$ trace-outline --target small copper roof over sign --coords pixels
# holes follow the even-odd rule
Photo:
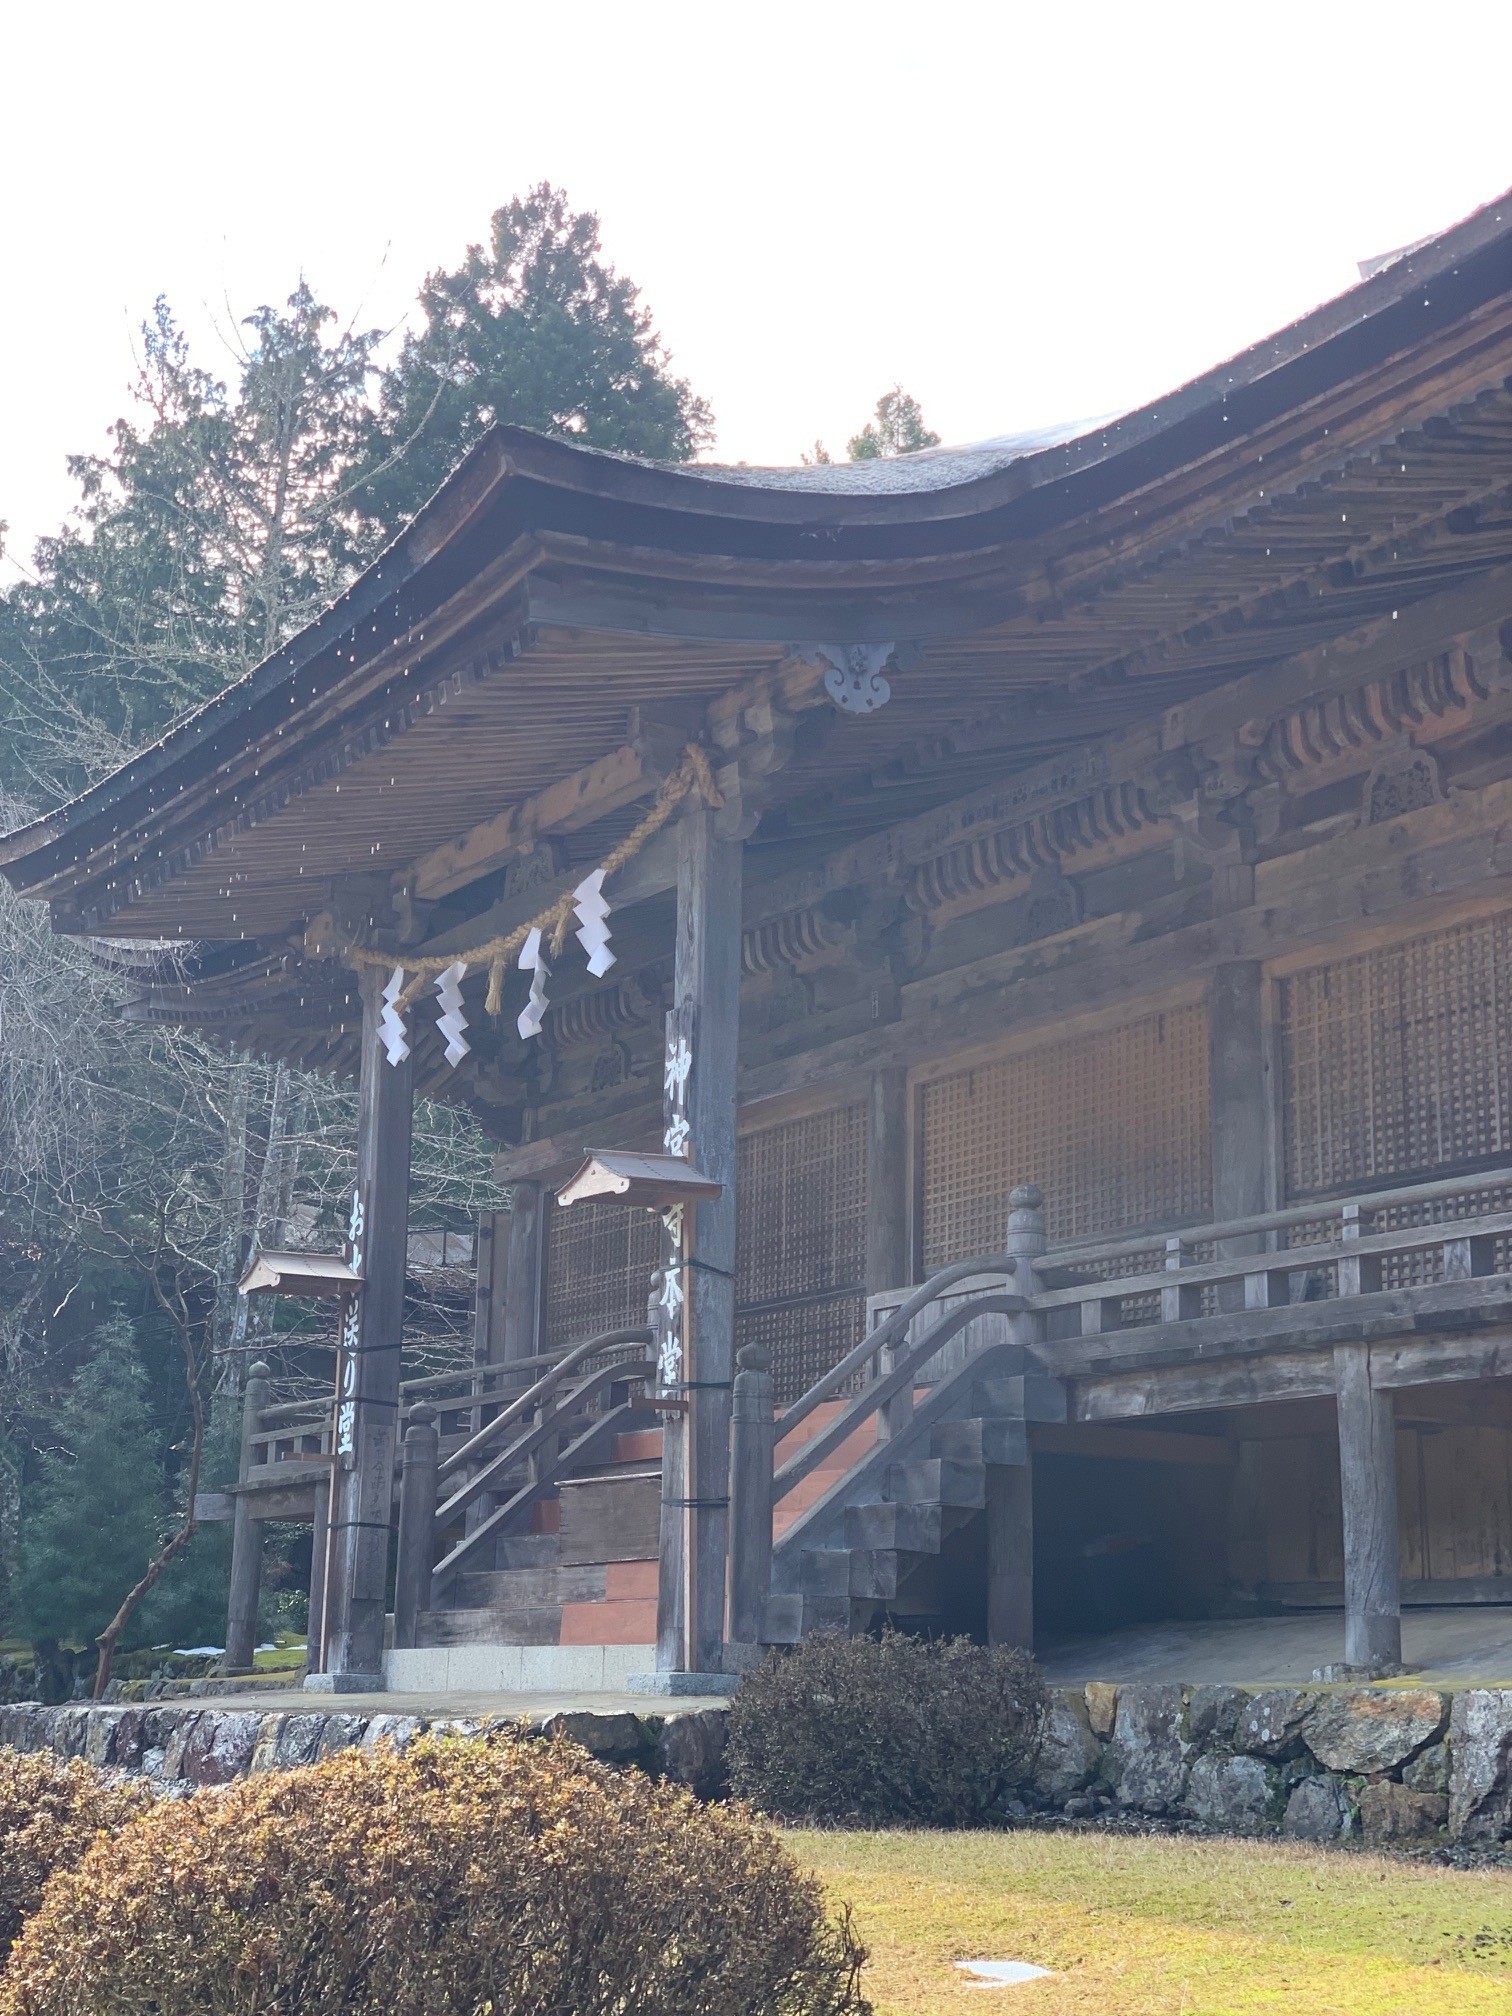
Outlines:
[[[238,1291],[243,1294],[272,1293],[303,1297],[335,1295],[362,1290],[362,1279],[343,1258],[336,1255],[268,1250],[257,1254],[238,1284]]]
[[[706,1176],[679,1157],[665,1154],[635,1154],[605,1151],[589,1154],[582,1166],[557,1195],[558,1205],[564,1207],[592,1198],[608,1196],[653,1208],[720,1196],[725,1185]]]

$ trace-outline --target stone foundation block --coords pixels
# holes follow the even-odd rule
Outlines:
[[[1392,1772],[1442,1734],[1448,1722],[1449,1701],[1442,1693],[1421,1689],[1361,1689],[1318,1696],[1302,1724],[1302,1737],[1314,1757],[1330,1771],[1371,1776]]]

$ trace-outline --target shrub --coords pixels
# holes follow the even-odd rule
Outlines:
[[[16,1939],[23,1920],[36,1910],[53,1871],[75,1867],[99,1833],[115,1833],[142,1810],[149,1796],[144,1785],[107,1782],[95,1769],[77,1759],[64,1763],[50,1753],[31,1755],[0,1748],[0,1965]]]
[[[342,1752],[311,1768],[262,1777],[152,1808],[134,1828],[96,1846],[76,1873],[57,1876],[17,1944],[0,1990],[2,2016],[274,2016],[380,2016],[619,2016],[835,2016],[869,2009],[856,1987],[861,1956],[846,1921],[828,1922],[817,1881],[801,1873],[779,1841],[741,1809],[700,1807],[687,1794],[596,1765],[573,1745],[506,1738],[488,1744],[422,1739],[400,1757],[388,1746]]]
[[[731,1706],[728,1759],[735,1792],[768,1812],[791,1818],[961,1827],[989,1823],[1033,1771],[1048,1705],[1048,1693],[1030,1656],[1015,1650],[982,1648],[963,1638],[927,1641],[888,1631],[877,1640],[819,1633],[791,1652],[774,1654],[744,1678]]]

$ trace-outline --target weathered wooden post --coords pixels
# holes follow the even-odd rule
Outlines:
[[[314,1490],[310,1575],[308,1591],[306,1674],[323,1671],[323,1651],[325,1631],[325,1598],[329,1542],[330,1478],[317,1480]]]
[[[1400,1571],[1393,1397],[1372,1383],[1369,1346],[1363,1342],[1336,1346],[1334,1358],[1343,1522],[1345,1605],[1345,1665],[1376,1673],[1398,1670],[1401,1664]]]
[[[722,1186],[720,1193],[668,1212],[660,1319],[662,1393],[672,1404],[664,1414],[656,1685],[672,1688],[704,1683],[722,1671],[727,1580],[730,1414],[733,1371],[736,1226],[736,1107],[741,959],[741,841],[723,835],[716,812],[700,802],[687,808],[680,821],[674,1003],[668,1017],[664,1147]]]
[[[773,1537],[774,1389],[769,1352],[748,1344],[738,1351],[732,1403],[730,1479],[730,1641],[739,1648],[758,1648],[770,1584]]]
[[[1400,1566],[1393,1397],[1372,1383],[1369,1345],[1362,1341],[1335,1346],[1334,1361],[1337,1427],[1339,1441],[1345,1588],[1345,1665],[1380,1674],[1401,1669]],[[1349,1253],[1361,1236],[1359,1205],[1345,1205],[1342,1216],[1342,1254],[1337,1267],[1339,1296],[1369,1293],[1380,1287],[1380,1258]]]
[[[417,1642],[417,1626],[419,1614],[430,1607],[430,1585],[434,1554],[434,1532],[438,1495],[439,1441],[436,1409],[421,1402],[410,1408],[403,1442],[398,1521],[394,1621],[394,1647],[411,1649]]]
[[[307,1677],[306,1686],[331,1691],[364,1691],[380,1687],[397,1433],[412,1119],[413,1057],[390,1063],[381,1034],[384,974],[365,968],[361,975],[362,1045],[358,1103],[357,1171],[350,1240],[354,1270],[363,1277],[343,1347],[343,1391],[338,1395],[332,1485],[325,1671]]]
[[[270,1367],[260,1359],[249,1367],[244,1390],[240,1456],[234,1514],[226,1645],[223,1666],[226,1673],[252,1671],[256,1644],[262,1557],[262,1538],[248,1489],[253,1439],[259,1427],[261,1414],[268,1404]]]
[[[1032,1648],[1034,1635],[1033,1524],[1033,1477],[1026,1427],[1023,1462],[986,1466],[987,1626],[989,1644]],[[1030,1297],[1037,1292],[1036,1262],[1047,1248],[1043,1193],[1034,1185],[1021,1185],[1010,1191],[1010,1212],[1004,1250],[1015,1258],[1012,1285],[1015,1292]],[[1033,1350],[1040,1340],[1041,1319],[1030,1311],[1007,1319],[1010,1342],[1021,1347],[1021,1372],[1029,1372]]]
[[[546,1200],[540,1183],[520,1179],[512,1184],[504,1281],[503,1362],[515,1362],[537,1356],[540,1346]]]

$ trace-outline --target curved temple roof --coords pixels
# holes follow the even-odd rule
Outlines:
[[[503,426],[490,430],[400,537],[332,608],[268,660],[88,792],[0,842],[0,867],[21,891],[52,898],[69,928],[169,931],[173,914],[136,907],[145,863],[186,873],[230,833],[267,819],[462,690],[427,669],[467,645],[495,665],[540,652],[538,682],[510,686],[508,758],[487,781],[495,812],[623,741],[603,719],[613,673],[615,704],[709,702],[744,679],[775,673],[796,640],[910,645],[921,667],[907,705],[889,708],[869,747],[872,765],[923,735],[945,696],[965,715],[1013,697],[1060,709],[1131,670],[1162,666],[1197,681],[1245,660],[1196,648],[1226,597],[1240,626],[1286,614],[1284,580],[1247,604],[1220,548],[1267,508],[1277,483],[1299,499],[1402,428],[1505,384],[1512,361],[1512,200],[1502,199],[1176,393],[1116,420],[866,463],[777,470],[647,464]],[[440,813],[442,835],[481,815],[463,793]],[[1158,572],[1167,585],[1163,602],[1133,588]],[[1094,706],[1079,732],[1105,727],[1106,710]],[[1271,638],[1250,648],[1253,659],[1279,655]],[[436,844],[417,813],[415,847]]]

